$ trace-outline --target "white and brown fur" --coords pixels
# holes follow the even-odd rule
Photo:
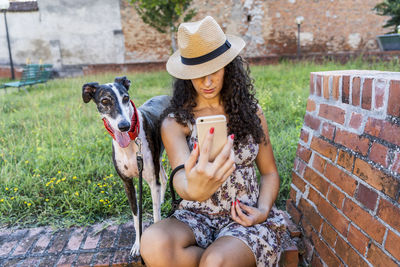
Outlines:
[[[164,199],[167,180],[167,176],[161,162],[163,147],[160,132],[160,117],[165,108],[170,104],[170,96],[156,96],[149,100],[138,108],[138,117],[140,124],[139,137],[142,141],[143,167],[143,179],[150,185],[153,208],[153,217],[155,223],[161,219],[161,211],[160,206]],[[96,104],[99,112],[102,118],[106,118],[114,131],[126,132],[130,129],[131,121],[134,111],[129,99],[128,91],[130,86],[130,81],[124,77],[116,77],[114,83],[110,83],[102,85],[95,83],[88,83],[82,86],[82,94],[83,100],[86,104],[92,99]],[[138,209],[135,189],[132,178],[138,177],[138,172],[136,154],[138,147],[134,141],[131,141],[127,147],[123,148],[113,139],[112,144],[113,151],[112,154],[113,162],[116,170],[123,182],[130,207],[132,211],[136,236],[135,242],[130,253],[135,256],[139,255],[140,243],[138,232],[139,228]]]

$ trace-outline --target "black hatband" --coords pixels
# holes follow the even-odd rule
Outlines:
[[[191,58],[186,58],[182,56],[181,57],[181,62],[186,65],[195,65],[204,63],[213,59],[217,57],[227,51],[231,46],[230,42],[227,39],[226,42],[222,45],[216,49],[209,53],[199,57]]]

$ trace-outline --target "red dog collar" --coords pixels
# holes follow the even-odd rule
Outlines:
[[[134,109],[134,113],[131,119],[131,126],[128,133],[130,137],[131,140],[135,140],[138,135],[139,135],[140,123],[138,117],[138,113],[133,101],[131,99],[130,101]],[[115,139],[114,132],[112,128],[106,118],[102,118],[103,122],[106,129],[115,141]]]

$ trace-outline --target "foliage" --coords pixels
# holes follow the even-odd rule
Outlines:
[[[132,219],[122,183],[114,169],[111,158],[111,138],[105,130],[93,103],[84,104],[81,98],[81,86],[85,83],[95,81],[102,83],[110,82],[122,73],[105,75],[53,80],[44,85],[38,85],[27,89],[28,93],[14,89],[8,89],[8,93],[4,95],[4,88],[0,90],[0,226],[25,226],[52,225],[56,227],[66,227],[74,225],[85,225],[108,219],[124,222]],[[312,63],[292,63],[284,62],[277,65],[252,67],[252,73],[257,91],[257,96],[266,116],[275,157],[281,179],[280,193],[277,203],[279,207],[284,208],[284,202],[288,198],[291,180],[291,174],[299,136],[303,121],[309,89],[309,72],[339,69],[367,69],[396,70],[398,62],[388,64],[378,63],[365,63],[360,59],[344,65],[328,62],[321,65]],[[138,106],[154,95],[170,94],[171,78],[165,71],[151,73],[123,73],[133,82],[129,93]],[[145,182],[144,189],[144,202],[145,218],[151,218],[151,200],[149,188]],[[168,214],[171,199],[168,191],[162,210],[163,217]],[[169,175],[171,171],[164,154],[163,163]]]
[[[161,33],[169,33],[171,37],[173,51],[177,50],[176,49],[173,34],[177,31],[179,23],[188,21],[192,19],[196,14],[196,9],[189,9],[192,0],[128,0],[134,7],[137,12],[144,22],[154,28]],[[183,19],[180,18],[184,15]]]
[[[373,10],[375,10],[376,11],[378,15],[385,16],[389,16],[391,17],[386,23],[383,27],[387,28],[389,27],[393,27],[393,31],[389,32],[390,33],[396,33],[398,32],[398,28],[397,28],[400,24],[400,0],[386,0],[376,5]]]

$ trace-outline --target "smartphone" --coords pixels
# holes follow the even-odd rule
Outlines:
[[[209,161],[212,162],[220,152],[225,144],[227,140],[227,128],[226,117],[223,115],[215,115],[211,116],[207,116],[196,118],[197,135],[199,144],[199,148],[202,148],[204,142],[207,134],[212,126],[214,128],[214,135],[213,142],[211,148],[210,154]]]

